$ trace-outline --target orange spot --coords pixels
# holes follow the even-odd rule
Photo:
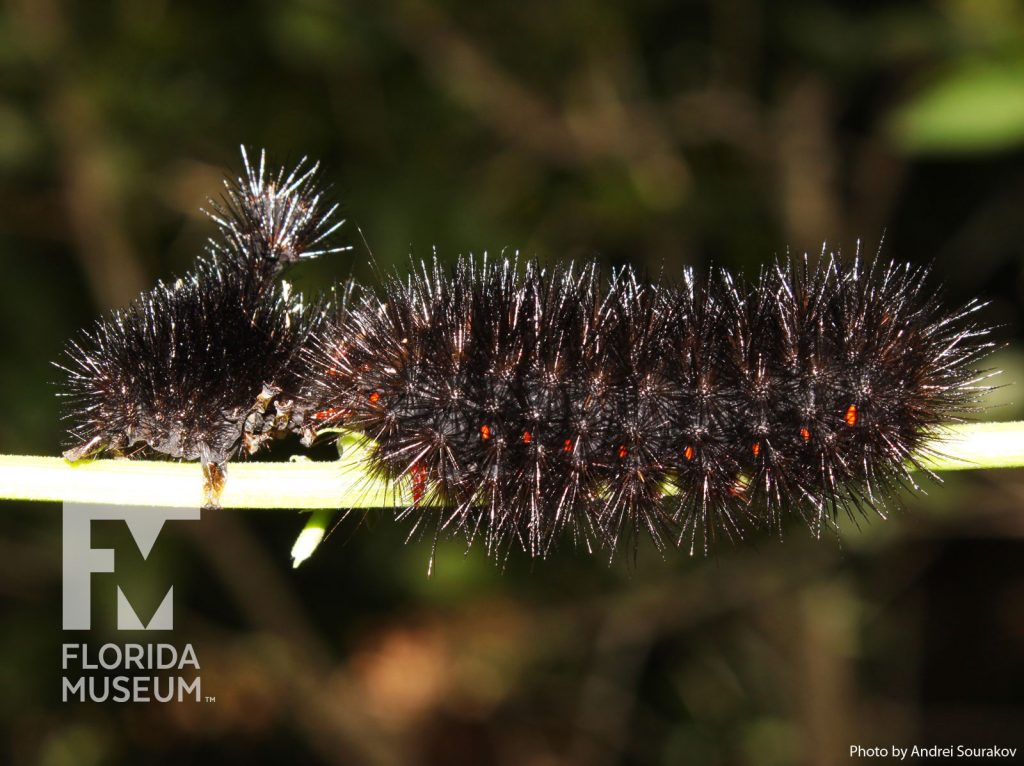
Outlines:
[[[528,431],[524,431],[522,435],[522,440],[524,444],[530,444],[532,441],[532,434]]]
[[[800,428],[800,434],[805,442],[809,441],[810,437],[810,431],[805,427]]]
[[[684,450],[684,458],[688,461],[692,461],[695,455],[695,449],[691,446],[687,446]]]
[[[851,404],[847,409],[844,418],[845,421],[848,426],[852,427],[856,425],[858,421],[858,411],[856,405]]]
[[[563,446],[563,452],[571,452],[573,448],[573,443],[571,439],[565,439]]]
[[[380,392],[376,391],[372,391],[369,395],[368,399],[371,404],[376,404],[380,399]]]
[[[618,455],[619,459],[624,459],[628,454],[628,450],[625,444],[619,446],[618,451]]]
[[[332,419],[339,416],[343,415],[345,411],[342,408],[332,407],[317,412],[312,415],[312,418],[317,421],[323,421]]]
[[[419,505],[425,494],[428,474],[426,469],[421,463],[416,463],[411,467],[410,471],[412,478],[412,492],[414,505]]]
[[[755,458],[758,457],[761,451],[761,446],[759,442],[754,442],[752,446],[752,452]]]
[[[491,428],[487,425],[482,425],[480,428],[480,434],[482,439],[486,441],[490,439],[491,433]]]

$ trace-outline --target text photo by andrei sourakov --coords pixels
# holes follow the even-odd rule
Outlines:
[[[904,760],[917,758],[926,759],[938,758],[949,759],[1016,759],[1018,748],[1014,746],[980,746],[976,745],[930,746],[913,745],[905,746],[872,746],[850,745],[849,756],[853,758],[878,758]]]

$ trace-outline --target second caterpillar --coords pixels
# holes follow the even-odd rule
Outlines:
[[[648,534],[659,547],[678,545],[706,552],[718,537],[738,538],[756,526],[779,529],[787,514],[799,515],[818,533],[841,513],[883,512],[902,488],[916,486],[911,473],[943,426],[978,410],[987,330],[972,319],[980,302],[950,312],[929,291],[926,269],[880,261],[871,266],[824,257],[815,266],[806,260],[780,262],[748,284],[721,270],[701,280],[688,270],[677,283],[647,283],[627,268],[605,277],[595,264],[544,269],[538,263],[465,258],[450,270],[435,262],[415,265],[411,275],[390,277],[379,294],[367,292],[346,307],[304,352],[303,408],[313,413],[309,434],[338,428],[362,434],[371,445],[368,470],[375,477],[412,483],[412,502],[400,513],[427,534],[460,533],[502,560],[514,547],[544,557],[563,537],[612,554]]]

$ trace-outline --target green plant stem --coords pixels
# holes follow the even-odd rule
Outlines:
[[[1024,420],[1011,422],[972,423],[949,426],[945,437],[929,445],[929,451],[934,454],[920,461],[923,468],[937,472],[979,469],[1024,467]]]
[[[86,460],[71,464],[58,457],[0,455],[0,499],[176,507],[190,507],[203,504],[203,480],[199,464],[162,461],[115,459]],[[411,490],[408,482],[387,483],[366,476],[358,460],[333,461],[240,462],[229,465],[227,482],[219,501],[224,508],[325,509],[399,507],[411,504]],[[1024,467],[1024,421],[949,426],[943,438],[929,445],[928,451],[940,456],[921,460],[922,466],[932,471]]]
[[[88,460],[70,463],[58,457],[0,455],[0,499],[93,503],[169,507],[195,507],[203,504],[203,476],[199,464],[144,460],[112,459]],[[394,486],[372,479],[343,461],[318,462],[297,461],[293,462],[234,462],[227,468],[227,480],[220,498],[221,506],[227,508],[272,508],[295,509],[339,508],[371,508],[397,506],[410,502],[402,482]]]

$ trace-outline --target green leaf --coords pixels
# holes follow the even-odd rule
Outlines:
[[[902,151],[915,153],[943,153],[947,154],[991,152],[1010,148],[1024,143],[1024,62],[1011,66],[971,63],[955,69],[923,91],[892,115],[889,126],[892,139]]]

